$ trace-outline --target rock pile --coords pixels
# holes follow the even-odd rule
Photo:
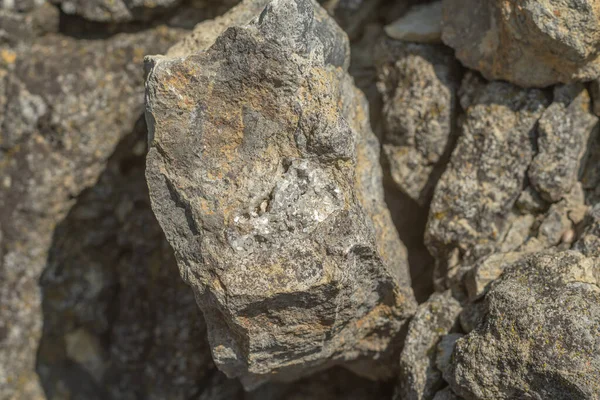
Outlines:
[[[252,0],[219,2],[210,0],[0,0],[0,399],[182,399],[217,400],[393,399],[398,400],[599,399],[600,393],[600,5],[597,1],[347,0]]]

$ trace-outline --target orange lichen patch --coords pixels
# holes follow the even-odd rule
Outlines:
[[[10,65],[14,63],[15,63],[17,56],[15,52],[11,50],[5,49],[4,49],[0,51],[0,55],[2,59],[5,63]]]

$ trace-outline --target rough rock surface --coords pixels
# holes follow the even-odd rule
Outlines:
[[[400,366],[399,385],[395,397],[399,400],[412,400],[431,399],[443,385],[442,374],[436,367],[436,347],[444,335],[448,334],[455,327],[461,308],[460,304],[452,297],[451,293],[448,291],[444,293],[435,293],[424,303],[420,305],[409,325],[408,331],[400,358]]]
[[[547,201],[554,202],[559,200],[570,191],[577,180],[590,135],[599,118],[590,113],[590,96],[583,85],[565,85],[554,88],[554,100],[538,121],[537,137],[538,153],[534,159],[528,172],[528,176],[532,185]]]
[[[592,399],[600,397],[600,364],[598,348],[600,344],[600,259],[588,258],[573,250],[549,255],[537,255],[525,257],[508,268],[495,283],[485,298],[486,312],[484,322],[468,335],[457,342],[453,355],[452,365],[445,377],[454,391],[467,399],[513,399],[517,398],[562,399]]]
[[[484,287],[496,277],[502,262],[502,253],[538,251],[558,246],[563,250],[568,249],[575,238],[575,231],[586,212],[586,194],[583,183],[577,180],[583,179],[590,139],[596,130],[598,119],[591,113],[589,94],[583,86],[576,84],[555,87],[552,103],[547,100],[547,94],[537,89],[520,89],[508,83],[494,82],[487,83],[469,72],[464,79],[460,90],[461,104],[465,112],[459,123],[461,135],[449,163],[436,188],[431,205],[425,240],[437,260],[436,284],[442,288],[462,280],[464,273],[476,267],[475,275],[467,276],[467,290],[471,299],[480,296]],[[484,263],[483,258],[491,255],[493,257]]]
[[[543,87],[562,82],[585,81],[600,77],[600,4],[595,0],[566,0],[562,1],[542,0],[443,0],[443,41],[456,50],[456,56],[466,66],[479,71],[488,79],[506,80],[523,87]]]
[[[443,46],[417,44],[388,39],[383,39],[374,53],[378,72],[378,88],[382,96],[384,125],[383,150],[389,164],[392,177],[401,190],[421,205],[426,205],[430,200],[433,189],[444,165],[444,156],[447,156],[453,143],[453,134],[455,130],[457,100],[456,95],[460,79],[460,68],[449,49]]]
[[[268,380],[290,380],[331,365],[360,361],[361,372],[375,377],[390,374],[385,358],[393,353],[402,330],[415,308],[407,272],[406,255],[383,202],[376,138],[369,130],[366,105],[345,72],[348,62],[348,44],[345,35],[316,3],[306,0],[275,0],[247,26],[228,28],[207,51],[183,58],[153,58],[147,83],[147,119],[151,128],[147,172],[153,208],[176,254],[182,276],[193,288],[205,316],[215,362],[227,375],[239,377],[247,388],[253,388]],[[366,360],[381,359],[373,364]]]
[[[445,286],[444,280],[454,275],[459,264],[472,262],[495,251],[501,238],[507,229],[506,218],[522,190],[528,167],[534,156],[534,130],[536,123],[549,103],[542,91],[535,89],[525,90],[504,82],[485,82],[473,74],[467,74],[461,87],[461,106],[466,112],[460,123],[460,137],[447,167],[437,185],[431,205],[426,235],[426,243],[438,262],[436,277],[440,286]]]
[[[2,309],[0,327],[0,398],[42,398],[35,372],[35,357],[42,326],[38,280],[44,266],[54,229],[74,203],[74,199],[83,189],[92,185],[104,168],[106,161],[119,141],[132,130],[142,111],[143,99],[143,54],[162,51],[178,38],[178,32],[163,27],[134,34],[122,34],[105,41],[81,41],[58,34],[23,38],[17,43],[0,46],[0,177],[0,302]]]

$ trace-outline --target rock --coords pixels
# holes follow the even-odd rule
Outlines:
[[[437,369],[441,372],[443,376],[447,374],[451,364],[451,358],[455,345],[458,340],[465,335],[461,333],[451,333],[442,337],[439,342],[437,346],[436,359],[436,364]]]
[[[491,282],[495,281],[503,272],[507,266],[509,266],[525,255],[516,251],[511,253],[501,253],[493,254],[480,260],[477,264],[465,277],[465,284],[469,297],[470,301],[474,301],[482,297],[486,292]]]
[[[461,104],[466,113],[460,124],[461,134],[448,166],[437,184],[431,205],[425,238],[425,242],[436,259],[436,279],[438,287],[446,287],[460,264],[468,264],[496,251],[509,227],[506,220],[522,190],[528,167],[535,154],[534,144],[532,140],[536,123],[548,104],[543,92],[536,89],[525,90],[503,82],[486,83],[472,74],[467,74],[461,88]]]
[[[475,0],[443,0],[442,40],[456,51],[456,56],[465,66],[478,70],[489,80],[505,80],[523,87],[544,87],[558,83],[591,80],[600,77],[600,7],[595,0],[569,0],[558,2],[547,0],[540,1],[496,0],[481,1]]]
[[[24,42],[30,42],[36,37],[45,34],[58,32],[59,28],[59,13],[57,9],[51,5],[43,1],[39,4],[18,1],[19,2],[11,4],[17,9],[10,7],[2,7],[7,5],[0,2],[0,47],[7,46],[13,47]],[[4,48],[1,49],[0,60],[5,63],[9,63],[11,57],[11,50]]]
[[[196,25],[192,33],[187,35],[180,41],[173,45],[165,55],[169,57],[181,57],[193,54],[208,49],[223,32],[231,26],[245,25],[262,12],[269,0],[244,0],[224,14],[213,19],[204,21]]]
[[[590,96],[583,85],[579,85],[560,86],[554,89],[554,101],[543,114],[538,123],[538,153],[535,157],[528,172],[529,179],[535,189],[549,202],[555,202],[559,200],[570,191],[577,180],[579,171],[582,167],[581,162],[584,155],[591,132],[598,122],[598,118],[590,113]]]
[[[436,347],[443,336],[449,333],[455,325],[461,309],[460,305],[452,296],[448,290],[444,293],[435,293],[424,303],[420,305],[409,325],[408,332],[400,358],[400,373],[399,384],[395,398],[399,400],[426,399],[431,399],[435,393],[443,384],[441,372],[436,368]]]
[[[587,215],[583,224],[584,228],[579,238],[573,247],[576,250],[589,257],[600,257],[600,202],[590,209],[588,215]]]
[[[381,0],[319,0],[322,5],[348,35],[350,40],[357,40],[361,37],[364,26],[368,23],[377,19],[385,2]]]
[[[565,399],[592,399],[600,396],[600,365],[598,352],[600,323],[600,264],[598,258],[587,258],[574,250],[548,255],[534,255],[523,258],[507,269],[485,297],[486,313],[484,321],[472,332],[457,342],[453,355],[452,367],[444,377],[450,383],[452,390],[467,399],[512,399],[516,398]]]
[[[464,305],[462,310],[459,316],[460,326],[464,332],[469,333],[477,327],[483,320],[485,313],[485,306],[482,301],[477,301],[475,302],[468,302]]]
[[[91,21],[100,22],[126,22],[138,20],[147,20],[176,6],[182,3],[182,0],[49,0],[53,3],[58,5],[65,14],[70,15],[77,15]]]
[[[427,205],[444,163],[444,157],[453,143],[453,135],[455,131],[456,97],[460,76],[460,67],[447,47],[407,43],[395,40],[385,39],[377,46],[375,57],[378,74],[378,87],[383,99],[384,139],[383,149],[389,164],[392,177],[401,190],[422,206]]]
[[[230,377],[239,377],[246,388],[254,388],[268,380],[290,381],[335,364],[343,364],[373,378],[388,376],[399,336],[415,306],[407,272],[406,255],[383,201],[376,140],[369,128],[367,106],[345,71],[348,64],[348,42],[343,33],[319,6],[309,0],[274,0],[248,26],[228,28],[209,49],[187,57],[150,59],[146,86],[151,148],[146,162],[153,209],[175,252],[183,279],[191,285],[207,321],[209,339],[216,365]]]
[[[208,390],[207,380],[218,373],[212,360],[206,336],[206,328],[192,291],[179,277],[174,255],[151,210],[144,174],[144,151],[137,155],[131,150],[140,147],[145,150],[146,127],[141,123],[119,145],[96,184],[79,197],[76,204],[54,233],[48,261],[41,279],[44,328],[37,359],[37,370],[48,398],[54,398],[60,393],[69,393],[69,398],[102,399],[127,399],[139,397],[147,399],[188,399]],[[235,382],[228,382],[229,386],[242,390]]]
[[[412,7],[404,16],[385,27],[385,32],[390,38],[404,41],[422,43],[441,43],[442,1],[436,1]]]
[[[586,195],[586,201],[591,204],[594,204],[600,202],[600,126],[597,125],[592,134],[588,146],[586,161],[581,178],[581,182]]]
[[[0,247],[4,249],[0,256],[0,301],[3,309],[0,321],[0,381],[8,383],[0,386],[0,398],[17,398],[36,399],[42,396],[35,370],[35,358],[42,327],[42,316],[38,279],[46,263],[54,229],[67,213],[82,190],[94,184],[118,142],[132,130],[143,110],[143,81],[142,58],[145,53],[162,51],[179,36],[179,31],[162,27],[131,34],[120,34],[104,41],[80,40],[56,34],[50,34],[0,49],[0,130]]]

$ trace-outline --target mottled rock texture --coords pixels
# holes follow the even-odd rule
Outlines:
[[[480,71],[486,78],[506,80],[523,87],[543,87],[562,82],[585,81],[598,78],[600,74],[600,5],[596,0],[566,0],[562,1],[542,0],[443,0],[443,41],[456,50],[456,56],[465,66]]]
[[[585,192],[582,182],[586,168],[590,139],[596,130],[598,119],[591,112],[589,94],[583,86],[578,84],[556,86],[550,102],[547,92],[536,89],[522,89],[505,82],[486,82],[469,72],[464,79],[460,91],[461,106],[465,111],[459,122],[460,137],[447,167],[437,185],[431,205],[425,240],[437,261],[436,284],[442,288],[461,282],[463,276],[485,257],[492,255],[497,258],[470,276],[480,282],[466,282],[471,298],[481,295],[484,286],[495,278],[495,264],[502,265],[502,256],[493,253],[531,252],[559,246],[564,250],[573,242],[577,225],[582,221],[586,211]],[[484,277],[492,271],[490,278]]]
[[[496,250],[498,242],[503,236],[507,227],[506,219],[514,203],[521,192],[528,167],[534,155],[534,130],[536,123],[548,104],[548,100],[542,91],[535,89],[525,90],[504,82],[485,82],[472,74],[468,74],[463,81],[460,94],[461,106],[466,112],[460,122],[460,136],[449,163],[437,185],[431,205],[425,240],[438,263],[437,280],[443,280],[455,274],[456,269],[461,262],[472,262]]]
[[[13,35],[19,41],[3,43],[0,48],[0,246],[0,301],[2,308],[0,332],[0,398],[17,399],[36,399],[42,396],[35,371],[35,358],[42,327],[38,279],[46,262],[54,228],[64,217],[81,191],[95,182],[118,142],[131,131],[142,113],[143,97],[143,79],[142,60],[145,53],[163,51],[179,37],[177,31],[162,27],[135,34],[122,34],[105,41],[77,40],[57,33],[36,37],[34,29],[28,37]],[[28,29],[34,25],[22,25]]]
[[[525,257],[508,268],[495,283],[485,298],[486,314],[483,322],[476,329],[456,343],[451,367],[444,376],[454,391],[467,399],[513,399],[517,398],[560,399],[594,399],[600,397],[600,365],[598,348],[600,341],[598,334],[600,327],[600,259],[586,257],[573,250],[549,255],[537,255]]]
[[[182,277],[193,287],[208,324],[208,332],[216,365],[230,376],[239,377],[248,389],[270,380],[291,380],[331,365],[359,361],[363,373],[377,378],[390,373],[385,358],[393,353],[402,330],[415,307],[407,273],[405,250],[397,235],[383,201],[376,140],[369,129],[366,105],[345,72],[348,62],[348,43],[345,35],[316,3],[306,0],[273,0],[248,26],[228,28],[207,51],[183,58],[155,58],[150,61],[147,85],[147,119],[151,127],[147,174],[154,211],[176,253]]]
[[[456,328],[458,316],[461,311],[461,305],[452,297],[451,293],[448,291],[444,293],[435,293],[424,303],[419,306],[415,315],[410,322],[407,335],[400,358],[400,366],[399,385],[394,399],[401,400],[411,400],[432,399],[436,392],[444,385],[441,372],[436,366],[436,347],[444,335],[448,334],[451,330]]]
[[[460,80],[460,68],[450,49],[440,46],[410,43],[384,38],[379,44],[375,52],[375,57],[378,75],[378,88],[383,100],[382,110],[384,121],[383,151],[389,164],[391,176],[400,189],[422,206],[427,205],[453,143],[456,122],[457,92]]]

